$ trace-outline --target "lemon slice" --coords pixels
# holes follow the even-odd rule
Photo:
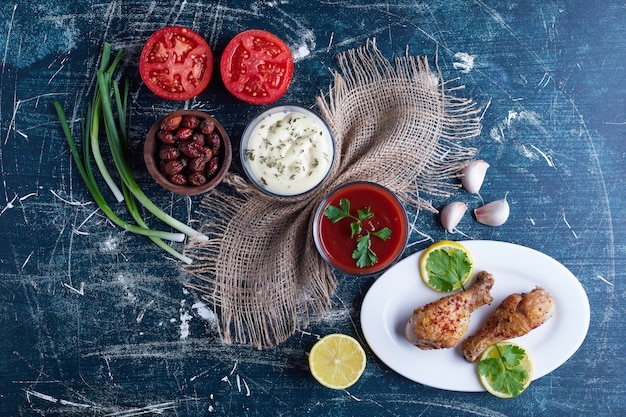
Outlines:
[[[314,378],[321,384],[326,387],[338,390],[348,388],[358,381],[364,371],[366,364],[366,354],[359,342],[350,336],[342,334],[331,334],[324,337],[317,342],[311,350],[308,358],[310,370]]]
[[[469,251],[461,244],[455,241],[443,240],[433,244],[424,250],[419,260],[419,268],[422,279],[428,286],[437,291],[444,292],[454,291],[464,287],[472,276],[474,265],[473,259]]]
[[[533,372],[533,363],[527,351],[517,344],[510,342],[499,342],[493,344],[484,351],[478,363],[478,371],[480,380],[485,389],[491,394],[500,398],[512,398],[521,394],[531,383]]]

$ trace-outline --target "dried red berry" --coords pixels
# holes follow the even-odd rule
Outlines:
[[[221,145],[221,139],[217,133],[213,132],[205,137],[205,145],[209,147],[212,151],[214,155],[218,155]]]
[[[177,114],[169,114],[163,118],[160,127],[163,130],[171,131],[175,130],[179,127],[181,122],[183,118],[181,115]]]
[[[171,160],[166,162],[161,166],[161,170],[164,175],[169,176],[170,176],[181,173],[183,171],[184,167],[183,163],[179,160]]]
[[[195,130],[192,135],[191,140],[200,144],[203,146],[205,145],[205,135],[202,133],[196,130]]]
[[[219,132],[215,128],[214,121],[194,115],[170,114],[163,118],[160,123],[160,129],[156,132],[156,136],[160,143],[156,157],[160,170],[173,184],[198,186],[204,184],[219,171],[220,167],[218,156],[223,145]]]
[[[193,172],[199,171],[203,171],[207,162],[204,157],[196,157],[198,158],[193,158],[189,160],[188,169]]]
[[[160,148],[159,153],[159,159],[168,161],[170,160],[174,160],[180,157],[180,151],[176,147],[169,145],[165,145]]]
[[[170,181],[175,184],[178,185],[186,185],[187,183],[187,179],[185,176],[185,175],[179,173],[171,176],[170,177]]]
[[[172,145],[176,143],[177,139],[172,131],[163,130],[159,130],[156,135],[159,140],[163,143],[168,145]]]
[[[217,157],[214,157],[210,159],[206,165],[206,176],[210,178],[211,177],[215,175],[219,169],[219,161]]]
[[[191,115],[184,115],[180,124],[181,128],[182,127],[193,129],[197,128],[200,124],[200,120],[195,116]]]
[[[211,151],[196,142],[190,141],[186,141],[179,144],[179,150],[185,155],[190,158],[194,158],[204,156],[206,153],[205,149]]]
[[[203,173],[204,172],[196,171],[190,174],[188,178],[188,181],[192,184],[196,186],[199,186],[205,184],[207,180]]]
[[[212,133],[214,130],[215,126],[214,122],[208,119],[202,119],[200,122],[199,127],[201,132],[206,135]]]
[[[211,149],[207,147],[203,147],[203,153],[202,157],[204,158],[205,162],[208,162],[214,155]]]
[[[193,133],[193,129],[187,128],[182,127],[182,128],[177,129],[175,134],[177,139],[181,141],[184,141],[190,139]]]

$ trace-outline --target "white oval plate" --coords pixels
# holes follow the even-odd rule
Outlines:
[[[490,305],[478,308],[472,315],[467,335],[473,334],[497,307],[505,297],[512,293],[529,291],[538,285],[546,289],[555,301],[555,313],[551,319],[538,328],[523,336],[512,340],[525,348],[531,355],[534,366],[533,379],[537,379],[551,372],[570,358],[578,349],[586,337],[590,319],[590,310],[587,295],[577,278],[564,266],[549,256],[529,248],[505,242],[477,241],[460,241],[471,253],[475,263],[475,273],[485,269],[494,275],[495,283],[491,293],[495,300]],[[476,364],[467,362],[462,355],[459,344],[456,348],[439,350],[422,350],[409,343],[404,336],[405,325],[414,309],[446,295],[435,291],[424,285],[418,269],[418,262],[421,251],[404,259],[382,274],[369,290],[364,299],[361,310],[361,319],[364,336],[373,352],[389,367],[410,380],[432,387],[454,391],[475,392],[484,390],[477,376]]]

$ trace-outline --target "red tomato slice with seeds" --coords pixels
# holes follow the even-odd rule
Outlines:
[[[197,96],[207,87],[211,78],[213,69],[213,57],[212,50],[202,36],[190,29],[179,26],[166,26],[153,33],[147,41],[140,56],[139,69],[142,80],[150,90],[163,99],[183,101]]]
[[[290,49],[282,40],[275,35],[264,30],[253,29],[239,33],[227,45],[221,58],[220,65],[221,76],[226,87],[235,97],[250,104],[260,105],[273,103],[285,94],[293,77],[294,63]]]

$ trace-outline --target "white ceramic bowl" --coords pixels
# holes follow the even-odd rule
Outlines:
[[[262,112],[249,123],[241,137],[240,156],[242,165],[247,177],[257,188],[270,195],[280,197],[291,197],[303,195],[318,187],[327,179],[335,160],[335,140],[329,127],[321,117],[309,109],[295,105],[279,105]]]

